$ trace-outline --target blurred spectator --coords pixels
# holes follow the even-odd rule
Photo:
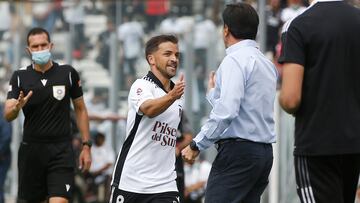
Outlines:
[[[103,8],[103,13],[106,15],[107,19],[108,19],[115,23],[116,21],[116,13],[117,5],[116,3],[117,1],[102,0]],[[125,6],[122,6],[122,11],[121,9],[122,14],[124,12],[123,7]],[[127,0],[123,0],[122,3],[125,3],[126,1]]]
[[[54,28],[56,20],[56,14],[54,11],[55,4],[51,1],[41,0],[33,2],[32,3],[32,15],[33,19],[32,23],[32,27],[41,27],[48,31],[50,35],[51,35],[54,30]]]
[[[282,23],[280,32],[278,34],[278,39],[279,39],[276,45],[275,46],[275,54],[273,59],[273,63],[274,63],[278,71],[279,75],[277,84],[277,88],[279,89],[281,85],[282,81],[282,64],[278,63],[278,60],[280,56],[282,49],[283,40],[286,39],[280,34],[285,30],[287,25],[286,22],[289,23],[291,19],[292,19],[301,14],[306,8],[302,5],[302,1],[300,0],[287,0],[288,4],[286,8],[282,10],[281,15],[281,19]]]
[[[85,53],[84,54],[86,43],[86,39],[84,31],[85,10],[85,6],[83,1],[79,0],[68,0],[63,3],[66,3],[66,9],[64,10],[64,14],[66,22],[69,24],[70,28],[70,32],[72,32],[72,27],[74,36],[72,36],[73,56],[76,59],[81,59],[84,57]]]
[[[0,121],[0,203],[4,203],[4,186],[7,175],[8,169],[10,168],[11,160],[11,151],[10,147],[12,134],[12,128],[11,123],[8,122],[4,120],[3,113],[3,104],[0,104],[0,116],[1,114]]]
[[[54,11],[56,20],[58,20],[59,19],[61,24],[60,29],[68,31],[69,27],[68,28],[68,24],[65,19],[63,12],[63,4],[62,6],[63,0],[54,0]]]
[[[193,1],[187,0],[184,0],[180,1],[171,1],[171,6],[172,8],[176,8],[177,11],[178,9],[179,16],[189,16],[193,14]]]
[[[103,120],[102,118],[105,116],[103,116],[107,111],[107,92],[101,89],[96,89],[89,93],[85,96],[85,103],[87,107],[89,116],[90,124],[90,130],[96,130],[98,126]]]
[[[113,149],[106,147],[105,142],[105,135],[97,131],[94,138],[94,145],[91,149],[92,159],[93,159],[93,163],[90,168],[89,173],[86,179],[88,185],[87,194],[87,201],[91,197],[96,197],[96,202],[100,202],[101,199],[103,203],[110,198],[110,183],[112,171],[112,167],[115,162],[115,155]],[[99,193],[100,185],[104,189],[102,194]]]
[[[4,39],[3,38],[4,33],[8,31],[10,29],[12,20],[11,17],[12,17],[12,13],[14,13],[14,9],[13,5],[9,2],[5,1],[1,1],[0,4],[0,40]]]
[[[101,33],[100,34],[97,41],[97,45],[99,52],[95,62],[97,62],[102,65],[105,69],[109,70],[109,65],[110,47],[111,43],[110,38],[111,33],[115,32],[115,27],[113,22],[111,21],[113,20],[108,19],[107,22],[106,30]]]
[[[198,86],[201,93],[205,93],[205,81],[207,73],[206,74],[207,56],[207,51],[211,45],[214,39],[213,34],[214,33],[216,33],[216,27],[212,20],[207,19],[202,15],[201,14],[197,14],[196,16],[195,14],[194,36],[194,43],[193,43],[195,51],[195,68]]]
[[[143,15],[145,11],[145,6],[142,0],[132,0],[131,3],[132,8],[134,15]]]
[[[185,203],[202,203],[203,199],[205,193],[206,185],[211,168],[211,163],[207,162],[209,161],[204,160],[202,155],[200,155],[200,157],[196,159],[196,161],[192,164],[185,162],[185,168],[184,166],[185,174]]]
[[[287,0],[287,7],[283,9],[283,10],[281,14],[281,19],[282,23],[284,23],[302,13],[302,12],[307,8],[303,6],[302,1],[303,0]]]
[[[115,1],[103,0],[89,0],[88,4],[86,6],[86,13],[88,14],[95,15],[104,14],[111,15],[115,15],[115,13],[107,13],[105,9],[106,9],[108,3],[112,4],[113,6]],[[116,8],[115,6],[114,11]]]
[[[147,15],[146,20],[147,18],[147,23],[148,27],[146,28],[147,32],[149,32],[155,29],[155,26],[160,22],[162,17],[167,15],[169,12],[170,4],[169,0],[146,0],[146,2],[145,11]]]
[[[271,56],[274,57],[276,52],[276,46],[279,40],[279,34],[282,23],[281,22],[281,15],[280,0],[268,0],[268,4],[266,8],[267,23],[267,27],[266,32],[267,30],[266,37],[266,41],[267,39],[266,46],[266,51],[271,53]]]
[[[144,33],[142,25],[137,21],[131,18],[133,17],[129,15],[124,17],[124,23],[118,27],[118,38],[122,44],[123,60],[123,72],[125,76],[126,81],[125,82],[126,89],[129,89],[131,85],[136,77],[136,63],[138,58],[142,52],[143,41]]]
[[[180,31],[178,26],[176,25],[178,16],[177,16],[176,12],[171,12],[167,17],[160,22],[159,28],[159,32],[163,34],[172,34],[179,35],[181,31]]]
[[[14,28],[17,28],[18,17],[15,12],[14,2],[2,1],[0,3],[0,60],[0,69],[4,68],[4,72],[3,73],[0,77],[0,86],[4,82],[8,83],[7,82],[10,78],[12,71],[11,72],[12,56],[12,50],[13,48],[11,44]]]

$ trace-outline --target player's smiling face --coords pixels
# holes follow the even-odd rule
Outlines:
[[[153,61],[158,71],[165,77],[169,79],[175,76],[179,61],[179,54],[178,45],[171,42],[164,42],[159,45],[157,51],[153,53],[154,58],[153,56],[154,61]]]

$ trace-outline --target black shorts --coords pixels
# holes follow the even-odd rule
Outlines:
[[[297,188],[297,192],[301,202],[304,203],[326,202],[347,203],[353,203],[355,199],[356,187],[357,187],[360,169],[360,154],[349,154],[347,155],[317,156],[301,156],[295,155],[294,159]]]
[[[18,160],[19,178],[18,193],[18,197],[20,200],[33,201],[42,201],[52,197],[63,197],[69,199],[71,198],[72,190],[74,186],[75,164],[75,160],[74,153],[71,142],[47,143],[30,143],[22,142],[19,149]]]
[[[180,203],[179,197],[179,193],[174,191],[174,192],[155,193],[151,194],[144,194],[134,193],[118,189],[117,187],[112,186],[111,189],[111,194],[109,203]]]

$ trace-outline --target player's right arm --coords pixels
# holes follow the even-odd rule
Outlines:
[[[173,104],[173,102],[180,98],[184,93],[185,87],[185,83],[182,75],[179,81],[175,84],[174,88],[165,95],[161,97],[157,98],[148,99],[143,102],[142,103],[139,108],[140,111],[145,115],[151,118],[156,116],[164,112],[167,108]]]

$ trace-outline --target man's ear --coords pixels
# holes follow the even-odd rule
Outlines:
[[[151,54],[147,56],[148,61],[150,65],[155,65],[155,60],[156,62],[154,55]]]
[[[31,52],[29,47],[26,47],[25,50],[27,54],[31,57]]]
[[[229,30],[228,26],[225,24],[223,28],[223,33],[226,38],[229,34],[230,33]]]
[[[51,42],[49,46],[49,51],[51,51],[54,45],[52,42]]]

